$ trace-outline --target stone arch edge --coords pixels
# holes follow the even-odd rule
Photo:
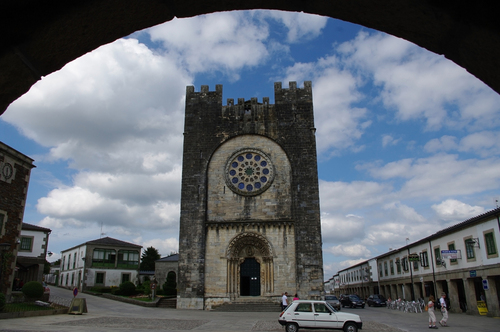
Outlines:
[[[137,31],[171,20],[175,17],[188,17],[222,11],[253,9],[274,9],[288,11],[301,11],[335,18],[376,29],[410,41],[434,53],[442,54],[480,79],[496,91],[500,93],[500,68],[496,65],[500,54],[500,27],[496,22],[495,13],[481,1],[473,2],[436,4],[434,0],[423,0],[418,2],[377,0],[344,0],[334,1],[312,0],[308,2],[272,0],[267,1],[255,0],[224,2],[195,0],[187,3],[158,1],[149,1],[147,5],[131,0],[112,0],[104,2],[87,1],[75,3],[57,0],[46,7],[46,1],[34,2],[28,1],[4,2],[0,7],[3,18],[0,22],[4,41],[0,47],[0,72],[4,73],[0,79],[0,115],[4,112],[10,103],[29,90],[32,85],[45,76],[61,68],[67,63],[96,48]],[[37,15],[27,15],[36,11]]]

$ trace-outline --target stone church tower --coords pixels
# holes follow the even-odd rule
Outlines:
[[[208,86],[201,86],[201,92],[195,92],[192,86],[187,87],[186,98],[179,249],[178,308],[206,309],[245,296],[256,296],[276,300],[285,290],[290,294],[298,293],[300,298],[320,299],[323,289],[322,247],[316,151],[311,82],[306,81],[303,88],[297,88],[295,82],[290,82],[287,90],[279,83],[275,83],[275,105],[270,104],[267,96],[260,104],[255,97],[248,101],[240,97],[235,105],[233,99],[227,99],[227,106],[222,106],[222,85],[217,85],[215,91],[209,91]]]

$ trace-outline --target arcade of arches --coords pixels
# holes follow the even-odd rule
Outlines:
[[[348,21],[401,37],[437,54],[441,54],[469,71],[496,91],[500,93],[500,67],[497,62],[500,57],[500,27],[493,2],[484,0],[470,1],[412,0],[339,0],[333,1],[315,0],[303,1],[263,0],[209,1],[204,0],[176,1],[151,0],[147,1],[125,0],[93,1],[32,0],[3,1],[0,5],[0,26],[2,39],[0,49],[0,115],[16,99],[29,90],[32,85],[42,77],[60,69],[69,62],[103,45],[140,30],[171,20],[175,17],[188,17],[220,11],[259,9],[272,9],[312,13]]]

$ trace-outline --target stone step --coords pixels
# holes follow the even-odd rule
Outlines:
[[[165,308],[171,308],[175,309],[176,307],[176,298],[162,298],[157,302],[156,307]]]
[[[219,306],[215,306],[212,308],[214,311],[227,312],[281,312],[281,306],[277,303],[268,302],[240,303],[236,303],[225,303]]]

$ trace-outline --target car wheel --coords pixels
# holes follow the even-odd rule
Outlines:
[[[360,308],[363,308],[363,310],[365,306],[364,305]]]
[[[349,322],[344,325],[344,332],[357,332],[358,330],[358,328],[356,324],[352,322]]]
[[[299,328],[297,324],[293,323],[287,323],[285,328],[286,332],[295,332],[299,331]]]

